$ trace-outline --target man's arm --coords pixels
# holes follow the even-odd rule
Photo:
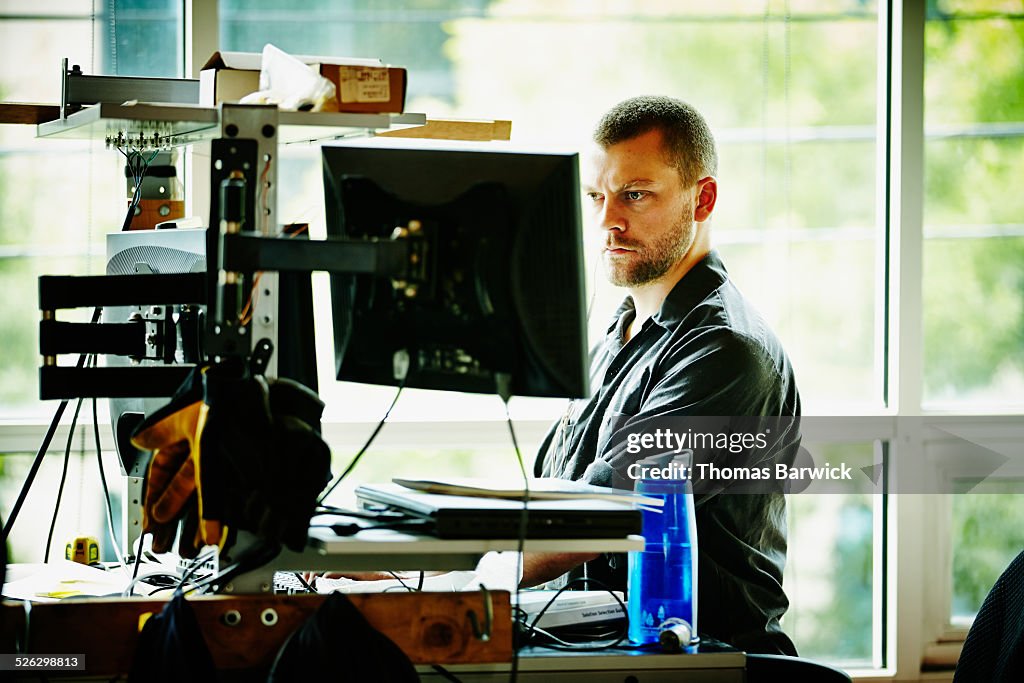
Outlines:
[[[555,579],[571,570],[582,563],[596,559],[601,553],[528,553],[523,553],[523,575],[520,583],[521,587],[531,587]]]

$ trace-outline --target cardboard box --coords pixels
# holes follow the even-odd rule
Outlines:
[[[295,56],[312,67],[335,85],[338,111],[365,113],[401,113],[404,109],[407,81],[407,69],[384,65],[377,60],[304,56]],[[200,105],[215,106],[221,102],[236,102],[242,97],[258,90],[261,58],[260,53],[224,52],[217,51],[206,63],[200,73]]]

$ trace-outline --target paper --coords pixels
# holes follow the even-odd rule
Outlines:
[[[574,481],[555,478],[530,478],[529,483],[529,500],[555,500],[594,499],[661,507],[665,503],[662,499],[604,487],[600,487]],[[510,487],[507,482],[485,479],[463,478],[454,478],[442,481],[434,480],[413,480],[393,477],[392,482],[409,489],[434,494],[520,500],[524,498],[524,490],[520,487]]]
[[[314,111],[337,110],[336,90],[334,84],[320,75],[308,65],[270,44],[266,44],[262,53],[259,91],[243,97],[240,103],[262,103],[277,104],[281,110],[310,110]]]
[[[13,564],[8,569],[7,581],[3,586],[3,595],[8,598],[41,602],[51,602],[70,597],[105,596],[113,594],[120,595],[131,580],[120,567],[107,571],[65,560],[59,560],[46,564]]]

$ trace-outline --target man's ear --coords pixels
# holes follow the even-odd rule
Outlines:
[[[697,181],[696,186],[696,198],[694,212],[694,221],[699,223],[707,221],[712,213],[717,200],[717,180],[712,176],[708,176]]]

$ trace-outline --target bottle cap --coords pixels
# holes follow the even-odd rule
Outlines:
[[[689,623],[683,619],[673,617],[664,621],[659,627],[659,643],[664,651],[669,652],[679,652],[691,643],[693,636],[692,629]]]

